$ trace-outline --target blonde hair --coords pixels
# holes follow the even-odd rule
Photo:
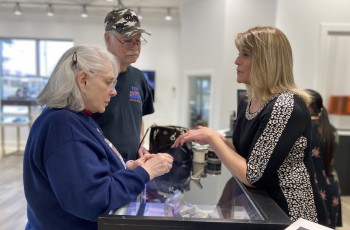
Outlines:
[[[107,63],[112,63],[114,77],[118,75],[119,69],[119,65],[116,58],[111,53],[105,49],[100,47],[81,45],[70,48],[70,49],[65,52],[54,69],[47,83],[44,88],[38,96],[37,99],[38,104],[51,108],[66,108],[75,111],[82,111],[84,108],[84,104],[81,93],[77,84],[76,79],[77,74],[82,70],[85,70],[103,71]]]
[[[257,97],[264,103],[280,93],[287,91],[291,91],[298,95],[308,104],[310,100],[309,95],[303,90],[298,88],[294,82],[292,50],[289,41],[282,31],[276,28],[267,26],[265,27],[254,27],[243,33],[238,33],[235,42],[236,48],[240,51],[251,53],[252,63],[250,74],[250,85],[247,85],[248,98]]]

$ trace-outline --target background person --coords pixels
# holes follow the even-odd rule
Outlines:
[[[302,218],[315,222],[325,224],[325,207],[315,184],[310,148],[311,126],[311,121],[306,103],[310,100],[307,94],[295,85],[292,69],[292,51],[288,39],[279,29],[272,27],[256,27],[237,35],[235,43],[239,53],[235,63],[237,67],[237,82],[245,84],[248,92],[248,100],[242,100],[238,108],[237,120],[231,143],[227,142],[223,136],[214,130],[203,127],[188,132],[178,137],[174,145],[175,148],[190,140],[202,144],[209,144],[224,164],[235,176],[247,186],[265,189],[292,221]]]
[[[142,117],[154,112],[152,93],[150,87],[143,74],[140,70],[130,65],[136,62],[141,52],[141,45],[147,42],[141,35],[143,33],[148,33],[140,28],[140,23],[138,17],[135,12],[129,9],[114,10],[108,13],[105,19],[105,32],[104,36],[107,49],[117,57],[120,63],[120,72],[118,76],[118,81],[116,88],[118,94],[112,98],[106,110],[103,114],[96,113],[93,117],[101,127],[106,136],[118,150],[125,159],[133,160],[136,159],[138,154],[141,156],[148,152],[144,147],[139,148],[144,132],[144,125]]]
[[[37,102],[45,107],[43,111],[35,121],[30,131],[25,150],[24,159],[23,175],[25,196],[27,201],[27,211],[28,221],[25,229],[76,229],[97,229],[97,219],[99,215],[108,213],[112,210],[117,209],[136,199],[144,188],[146,183],[154,178],[170,171],[173,159],[169,154],[147,154],[135,161],[124,162],[119,153],[103,134],[96,122],[91,118],[91,114],[97,112],[103,113],[112,96],[116,95],[115,85],[118,66],[113,55],[103,48],[83,46],[75,46],[67,51],[61,58],[44,88],[37,98]]]
[[[330,227],[334,229],[338,226],[342,226],[342,221],[340,195],[340,187],[337,173],[333,167],[334,158],[334,154],[337,144],[337,138],[338,138],[336,130],[334,126],[330,124],[327,111],[323,104],[323,99],[319,93],[310,89],[305,90],[311,95],[311,102],[308,107],[311,115],[312,125],[312,136],[311,141],[312,157],[315,170],[315,175],[317,186],[322,197],[325,202],[328,213],[328,216],[330,220]]]

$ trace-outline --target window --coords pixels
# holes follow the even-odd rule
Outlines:
[[[0,46],[2,53],[1,57],[2,63],[2,76],[23,76],[34,77],[36,74],[36,63],[35,54],[36,56],[35,41],[31,40],[21,39],[22,40],[14,39],[6,39],[2,41]]]
[[[0,76],[1,84],[0,91],[2,100],[35,100],[36,97],[46,83],[55,66],[62,55],[66,50],[73,46],[73,41],[63,40],[22,39],[10,38],[0,38]]]
[[[40,76],[42,76],[46,77],[50,76],[54,68],[64,52],[73,46],[73,42],[67,41],[58,41],[43,40],[39,41],[39,48],[40,54],[39,52],[40,62]]]

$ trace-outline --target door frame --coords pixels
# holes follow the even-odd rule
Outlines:
[[[214,119],[214,108],[213,104],[214,100],[214,83],[213,79],[214,71],[210,69],[206,69],[204,70],[191,70],[185,71],[184,91],[184,105],[183,110],[184,112],[183,123],[186,124],[186,127],[189,126],[189,107],[188,103],[190,98],[189,97],[189,85],[191,78],[204,77],[208,77],[210,80],[210,92],[211,90],[210,97],[210,109],[209,116],[208,127],[212,127]]]

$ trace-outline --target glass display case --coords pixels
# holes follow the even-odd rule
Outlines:
[[[18,77],[2,76],[0,79],[1,80],[0,85],[1,107],[2,123],[13,123],[15,124],[22,120],[30,120],[27,122],[32,122],[32,107],[37,105],[36,100],[37,95],[39,94],[46,83],[48,79],[47,78],[29,77]]]
[[[20,101],[35,101],[35,100],[37,96],[41,91],[47,82],[49,78],[29,77],[13,77],[7,76],[9,77],[2,76],[1,79],[1,100]]]
[[[14,136],[16,141],[16,153],[21,153],[21,135],[22,137],[21,130],[23,128],[30,129],[36,113],[40,112],[40,108],[36,102],[36,98],[39,93],[47,82],[47,78],[25,77],[20,77],[0,76],[0,115],[1,139],[1,145],[2,153],[5,153],[6,138],[7,140]],[[15,133],[11,132],[15,127]]]
[[[135,202],[131,202],[126,206],[112,212],[99,218],[98,225],[100,230],[121,229],[202,229],[277,229],[284,229],[291,224],[290,219],[264,191],[255,189],[249,189],[241,183],[221,164],[220,160],[208,158],[207,163],[196,163],[182,164],[174,163],[173,167],[169,173],[155,179],[147,184],[144,191]]]

